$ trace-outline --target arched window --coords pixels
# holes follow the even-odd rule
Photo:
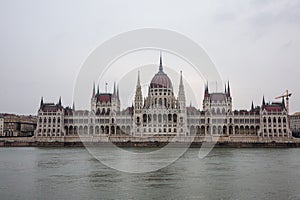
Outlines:
[[[172,114],[168,114],[168,121],[171,122],[172,122]]]
[[[153,116],[153,121],[156,122],[157,120],[157,115],[155,113]]]
[[[163,99],[159,98],[159,105],[163,106],[162,105],[162,100]]]
[[[177,123],[177,115],[175,114],[173,114],[173,122],[176,123]]]
[[[222,114],[225,114],[225,108],[222,109]]]
[[[286,123],[286,118],[284,117],[283,119],[283,123]]]
[[[145,114],[143,114],[143,123],[146,123],[147,121],[147,115]]]
[[[162,121],[162,115],[160,113],[158,116],[158,122],[161,123]]]
[[[165,113],[163,116],[163,122],[166,123],[167,121],[167,115]]]

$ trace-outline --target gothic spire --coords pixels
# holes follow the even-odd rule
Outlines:
[[[183,81],[182,75],[182,71],[180,71],[180,81],[178,95],[178,100],[182,102],[182,106],[185,106],[185,95]]]
[[[73,105],[72,108],[74,112],[75,110],[75,102],[73,100]]]
[[[227,93],[229,97],[231,96],[230,91],[230,85],[228,80],[227,91]]]
[[[119,84],[117,87],[117,97],[119,100]]]
[[[116,83],[114,82],[113,94],[115,97],[116,93]]]
[[[140,71],[138,71],[138,76],[137,83],[137,87],[138,87],[142,86],[140,84]]]
[[[262,105],[264,106],[265,104],[265,99],[263,95]]]
[[[207,80],[206,90],[208,94],[209,92],[209,85]]]
[[[254,109],[254,105],[252,100],[251,109],[252,112]]]
[[[140,111],[142,108],[143,101],[142,92],[140,81],[140,73],[138,70],[138,78],[136,87],[135,96],[135,100],[134,98],[135,104],[135,109]]]
[[[95,97],[95,81],[93,84],[93,88],[92,97]]]
[[[208,84],[208,80],[207,83],[206,82],[205,87],[204,96],[207,97],[209,96]]]
[[[282,97],[282,108],[285,109],[286,109],[284,97]]]
[[[183,86],[182,71],[180,71],[180,87],[182,85]]]
[[[227,94],[226,81],[225,83],[225,94]]]
[[[61,107],[61,97],[59,97],[59,101],[58,103]]]
[[[43,104],[43,97],[41,97],[40,106],[44,105]]]
[[[160,51],[160,61],[159,68],[159,72],[163,72],[162,58],[162,53]]]
[[[97,95],[101,94],[99,92],[99,85],[98,83],[97,90]]]

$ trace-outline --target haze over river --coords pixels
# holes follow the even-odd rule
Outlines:
[[[198,158],[199,149],[195,148],[189,150],[173,164],[154,172],[135,174],[121,172],[107,167],[91,156],[85,148],[0,148],[0,199],[300,199],[300,149],[262,148],[258,149],[220,148],[214,149],[203,159]],[[133,150],[137,151],[150,151],[146,148]]]

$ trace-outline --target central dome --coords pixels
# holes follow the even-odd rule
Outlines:
[[[172,83],[170,79],[167,75],[167,74],[163,72],[162,59],[161,55],[160,58],[159,72],[152,78],[150,85],[150,88],[168,88],[172,89]]]

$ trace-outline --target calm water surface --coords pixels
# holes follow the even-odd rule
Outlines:
[[[155,172],[140,174],[130,174],[117,171],[104,166],[96,160],[83,148],[0,148],[0,199],[300,199],[300,149],[215,149],[205,158],[200,160],[197,156],[199,149],[190,149],[176,162],[167,167]]]

